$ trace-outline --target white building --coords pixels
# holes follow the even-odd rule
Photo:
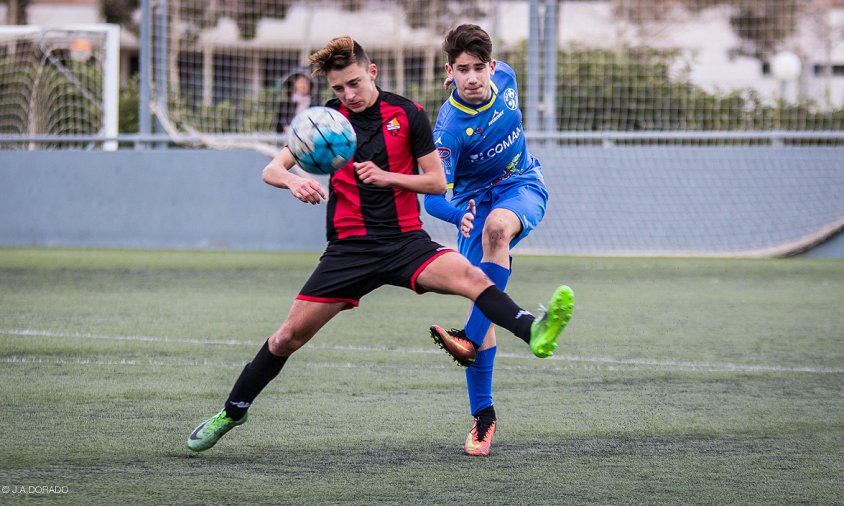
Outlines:
[[[787,84],[776,79],[768,63],[737,53],[740,39],[730,25],[730,16],[735,7],[719,5],[692,15],[679,9],[664,13],[661,20],[634,24],[614,18],[611,1],[561,1],[558,13],[560,46],[572,44],[609,49],[640,45],[681,51],[681,62],[675,70],[686,72],[690,81],[712,92],[751,88],[767,99],[775,99],[788,91]],[[424,68],[431,68],[430,59],[438,56],[442,34],[422,29],[412,29],[402,21],[403,14],[388,2],[369,0],[376,9],[341,13],[335,2],[308,2],[318,7],[308,7],[304,4],[291,6],[284,20],[263,19],[257,22],[255,37],[244,41],[232,19],[222,17],[215,28],[199,33],[198,40],[213,51],[224,47],[253,48],[257,51],[280,47],[305,54],[320,42],[340,34],[350,34],[375,51],[398,54],[413,47],[425,63]],[[797,34],[781,43],[779,50],[797,54],[803,64],[794,90],[823,109],[844,107],[844,0],[807,0],[807,5],[818,6],[800,18]],[[43,25],[98,22],[100,14],[97,0],[30,0],[27,12],[28,23]],[[497,1],[486,19],[473,20],[486,27],[501,44],[516,45],[528,39],[528,0]],[[137,37],[126,32],[122,37],[124,77],[128,76],[127,68],[136,66]],[[397,82],[403,79],[402,61],[394,59],[398,68],[391,74]],[[0,6],[0,22],[11,20],[7,3]]]

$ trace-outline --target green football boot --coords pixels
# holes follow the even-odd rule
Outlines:
[[[240,420],[233,420],[227,416],[225,408],[216,415],[204,421],[198,426],[194,430],[190,435],[187,442],[187,446],[191,451],[200,452],[206,450],[214,446],[220,438],[233,428],[243,424],[248,420],[248,413],[243,416]]]
[[[557,340],[571,318],[574,310],[574,294],[570,287],[564,285],[557,288],[543,314],[536,318],[531,327],[531,335],[529,344],[534,355],[540,358],[544,358],[552,355],[557,346]]]

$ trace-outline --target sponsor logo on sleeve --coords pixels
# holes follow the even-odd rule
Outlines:
[[[438,156],[439,156],[441,163],[444,168],[451,168],[451,154],[450,149],[443,147],[437,147]]]

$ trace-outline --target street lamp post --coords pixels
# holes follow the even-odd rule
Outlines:
[[[775,54],[771,61],[771,71],[780,84],[780,92],[782,100],[789,104],[793,104],[797,102],[798,95],[797,91],[797,81],[801,74],[802,70],[802,63],[799,57],[794,53],[790,51],[782,51]]]

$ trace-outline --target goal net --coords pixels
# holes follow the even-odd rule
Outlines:
[[[20,136],[20,143],[4,143],[1,147],[24,149],[47,148],[81,148],[94,146],[109,150],[116,149],[118,129],[119,59],[119,27],[115,25],[75,25],[46,27],[28,26],[0,26],[0,134],[9,140]]]
[[[444,56],[439,46],[446,31],[464,21],[479,24],[493,36],[495,57],[511,64],[519,74],[519,97],[530,147],[542,155],[545,178],[554,195],[544,224],[524,245],[526,249],[575,254],[789,254],[838,232],[844,216],[842,171],[833,170],[844,139],[844,4],[836,0],[604,0],[593,1],[395,0],[272,0],[157,0],[145,17],[151,24],[152,72],[144,77],[152,90],[152,107],[158,120],[176,141],[216,147],[252,147],[272,156],[284,142],[284,127],[303,99],[294,97],[297,79],[304,79],[306,100],[319,105],[331,95],[323,80],[308,80],[306,57],[336,35],[352,35],[366,48],[379,68],[379,86],[420,101],[433,120],[447,94],[442,88]],[[430,218],[426,222],[438,239],[454,242],[454,231]],[[731,216],[745,225],[728,227]],[[553,199],[563,199],[578,207],[573,209]],[[809,186],[813,192],[788,191]]]

